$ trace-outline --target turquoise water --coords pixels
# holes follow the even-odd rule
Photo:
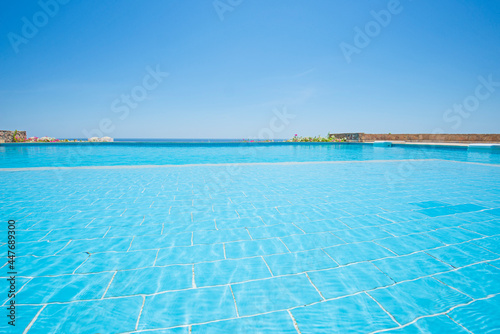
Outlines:
[[[312,144],[304,143],[300,144],[294,143],[122,143],[75,144],[8,144],[0,145],[0,168],[39,167],[56,167],[134,165],[196,164],[271,162],[341,161],[419,159],[439,159],[474,162],[491,163],[500,163],[500,153],[496,151],[490,153],[473,151],[468,151],[466,147],[437,147],[398,145],[389,148],[375,147],[370,144],[340,144],[322,143]]]
[[[3,319],[0,323],[0,331],[20,333],[29,327],[28,333],[299,333],[369,333],[386,330],[391,333],[484,333],[500,329],[500,167],[494,155],[454,149],[423,150],[397,147],[376,150],[366,145],[340,146],[267,146],[253,159],[285,161],[340,161],[334,163],[148,167],[46,170],[0,170],[0,211],[4,221],[0,251],[7,255],[7,219],[16,219],[17,325],[14,331]],[[128,154],[142,164],[157,162],[146,151],[165,161],[200,163],[214,160],[211,154],[200,154],[205,148],[187,146],[174,153],[174,146],[142,147]],[[22,147],[32,151],[31,161],[4,150],[3,167],[38,166],[43,162],[54,167],[57,155],[70,147]],[[217,146],[206,149],[229,162],[242,158],[233,146]],[[109,155],[114,146],[99,146],[92,160],[98,166],[113,160]],[[417,154],[433,155],[441,160],[401,161]],[[0,270],[0,281],[7,280],[7,263]],[[8,300],[5,292],[0,299],[5,313]]]

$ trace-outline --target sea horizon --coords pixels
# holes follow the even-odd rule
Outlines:
[[[112,138],[116,142],[198,142],[202,143],[219,142],[241,142],[245,141],[264,142],[269,141],[265,139],[241,138]],[[62,138],[62,140],[83,140],[87,141],[89,138]],[[282,142],[288,140],[279,138],[281,139],[272,139],[271,141],[278,142]]]

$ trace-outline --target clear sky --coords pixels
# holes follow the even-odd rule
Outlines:
[[[390,133],[498,133],[500,128],[500,1],[460,0],[371,0],[363,1],[341,0],[111,0],[61,0],[23,1],[1,1],[0,8],[0,130],[27,130],[29,136],[49,136],[70,138],[101,134],[117,138],[249,138],[273,136],[279,138],[340,132]]]

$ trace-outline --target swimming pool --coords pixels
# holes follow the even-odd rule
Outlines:
[[[392,147],[375,147],[371,144],[345,143],[163,143],[139,142],[135,143],[117,142],[115,143],[86,143],[42,144],[38,143],[28,144],[0,144],[0,168],[39,167],[111,166],[118,165],[165,165],[239,163],[272,162],[344,161],[388,160],[415,159],[440,159],[460,161],[492,163],[500,163],[500,151],[484,152],[470,151],[466,147],[452,146],[404,145],[396,144]]]
[[[497,153],[469,152],[465,149],[406,147],[374,148],[367,145],[262,145],[253,156],[249,152],[256,146],[231,146],[141,145],[129,146],[92,146],[93,155],[68,165],[57,163],[74,153],[71,146],[3,146],[1,176],[2,254],[7,255],[7,219],[16,220],[16,332],[41,333],[257,333],[434,332],[481,333],[500,328],[500,166]],[[9,304],[6,282],[1,301],[5,313]],[[0,274],[4,283],[10,270],[5,262]],[[0,330],[12,331],[4,317]],[[33,171],[25,167],[45,167]]]

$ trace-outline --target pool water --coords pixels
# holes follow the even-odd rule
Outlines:
[[[121,169],[106,167],[123,164],[105,153],[116,149],[110,146],[97,147],[93,159],[85,157],[76,166],[92,165],[101,167],[27,170],[21,167],[56,166],[57,156],[70,147],[35,147],[26,160],[30,147],[15,151],[5,150],[0,174],[2,226],[0,251],[7,257],[7,219],[16,220],[16,328],[9,327],[5,318],[0,323],[0,330],[15,333],[249,333],[372,333],[382,331],[392,333],[484,333],[500,329],[500,165],[495,154],[478,153],[472,158],[467,151],[450,149],[374,148],[363,145],[335,146],[284,146],[266,146],[252,158],[237,154],[238,147],[224,146],[218,154],[225,165],[152,167],[148,164],[201,163],[218,160],[198,152],[205,148],[152,148],[159,160],[130,151],[124,155],[139,161]],[[0,270],[1,280],[5,282],[9,269],[6,263]],[[5,313],[9,301],[5,292],[0,299]]]
[[[272,162],[344,161],[389,160],[414,159],[439,159],[500,164],[500,151],[492,151],[488,153],[468,150],[467,147],[410,145],[396,145],[392,147],[375,147],[371,144],[341,143],[190,143],[130,143],[119,142],[115,143],[19,144],[0,144],[0,168],[45,167],[103,166],[126,165],[165,165],[239,163]]]

